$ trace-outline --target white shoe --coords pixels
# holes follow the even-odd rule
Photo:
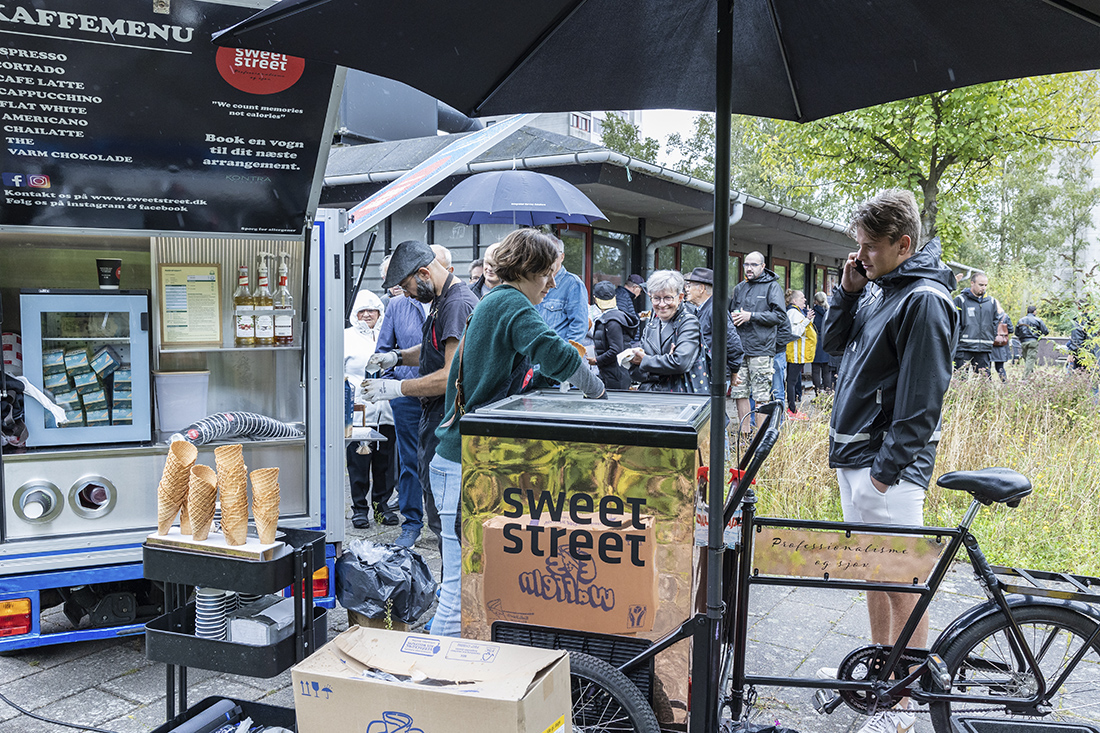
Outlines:
[[[820,679],[838,679],[838,668],[828,667],[820,667],[816,673],[816,677]]]
[[[916,717],[905,710],[895,709],[875,714],[859,729],[858,733],[912,733]]]

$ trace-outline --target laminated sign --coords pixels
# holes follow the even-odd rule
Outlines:
[[[555,511],[553,515],[510,512],[483,522],[484,562],[483,597],[487,619],[518,622],[607,633],[632,633],[652,630],[657,607],[657,585],[655,517],[641,513],[641,501],[631,502],[611,495],[602,499],[613,506],[602,506],[599,511]],[[513,495],[505,491],[505,505],[521,508],[528,497],[539,500],[530,490],[522,497],[517,489]],[[588,509],[597,503],[587,494],[573,494],[571,504],[579,498]]]

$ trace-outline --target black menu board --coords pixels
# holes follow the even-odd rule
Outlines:
[[[325,123],[336,67],[275,53],[215,47],[210,41],[211,34],[251,15],[255,9],[193,0],[17,0],[0,4],[0,132],[3,136],[2,192],[0,226],[71,227],[97,229],[287,235],[302,233],[321,151],[327,149]]]

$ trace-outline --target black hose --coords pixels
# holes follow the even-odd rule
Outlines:
[[[43,722],[95,733],[118,733],[114,731],[91,726],[81,725],[64,722],[38,715],[21,707],[2,694],[0,694],[0,700],[24,715]]]

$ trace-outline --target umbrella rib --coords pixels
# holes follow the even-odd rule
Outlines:
[[[792,100],[798,120],[802,120],[803,116],[799,99],[792,77],[789,57],[779,29],[779,24],[774,2],[774,0],[768,0],[767,5],[768,7],[777,44],[778,44]]]
[[[515,76],[538,50],[547,43],[562,25],[584,5],[587,0],[576,0],[571,6],[562,11],[556,19],[548,25],[546,30],[518,57],[518,61],[496,82],[492,85],[491,90],[474,108],[474,116],[480,116],[481,110],[510,79]]]
[[[1100,26],[1100,17],[1096,14],[1087,11],[1075,4],[1066,0],[1044,0],[1045,3],[1094,25]]]
[[[258,18],[254,16],[218,33],[212,34],[215,40],[220,36],[229,35],[238,38],[242,33],[253,31],[268,25],[294,16],[302,12],[308,11],[322,5],[327,4],[330,0],[310,0],[272,13],[266,16]]]

